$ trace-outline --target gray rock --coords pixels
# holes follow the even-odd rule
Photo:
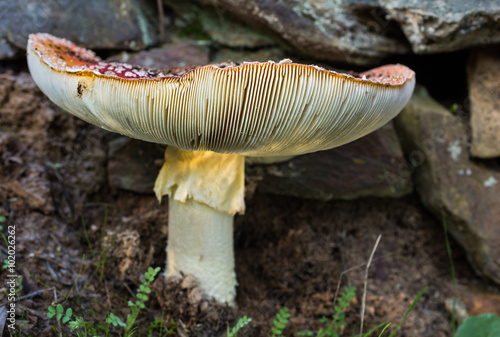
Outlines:
[[[181,29],[180,33],[202,38],[204,34],[213,41],[220,45],[235,48],[252,48],[252,49],[272,46],[277,45],[278,42],[275,37],[270,36],[261,31],[252,28],[226,15],[221,11],[207,10],[201,6],[191,1],[177,1],[167,0],[166,3],[175,11],[177,15],[182,21],[176,20],[176,23]]]
[[[213,63],[220,63],[229,62],[240,63],[252,61],[263,62],[271,61],[278,62],[281,60],[286,58],[285,52],[281,49],[277,48],[271,48],[261,49],[256,51],[240,50],[235,50],[227,48],[223,48],[218,50],[214,55],[211,61]]]
[[[375,132],[349,144],[330,150],[299,156],[287,162],[264,166],[264,174],[259,178],[257,190],[261,192],[324,200],[337,199],[351,199],[368,196],[389,197],[400,197],[412,192],[412,185],[409,173],[400,144],[392,124],[389,124]]]
[[[278,36],[288,45],[292,46],[304,54],[323,60],[351,63],[363,65],[378,63],[383,57],[393,54],[402,54],[410,51],[409,47],[398,27],[392,22],[386,20],[383,13],[378,13],[379,5],[373,0],[314,1],[288,0],[283,1],[267,0],[196,0],[200,3],[212,6],[221,18],[233,18],[245,22],[261,29],[269,36]]]
[[[419,53],[433,53],[453,51],[474,46],[491,44],[500,42],[500,5],[499,1],[483,0],[473,1],[451,0],[342,0],[335,1],[301,0],[195,0],[198,2],[213,7],[221,18],[235,16],[240,20],[267,31],[269,35],[277,35],[289,45],[308,55],[322,60],[366,65],[378,63],[385,56],[412,52]]]
[[[462,324],[465,319],[471,316],[477,316],[486,313],[492,313],[500,315],[500,295],[493,289],[478,282],[475,282],[468,284],[461,281],[459,286],[454,289],[453,292],[456,297],[447,298],[445,301],[446,310],[452,315],[454,311],[459,324]]]
[[[88,48],[141,49],[157,42],[156,11],[151,2],[136,0],[113,0],[109,1],[91,0],[22,0],[18,1],[0,0],[0,59],[11,58],[26,48],[27,37],[31,33],[44,32],[63,37]]]
[[[16,55],[17,49],[12,47],[6,40],[5,38],[1,38],[0,41],[0,59],[10,59],[14,57]]]
[[[155,68],[159,69],[164,68],[180,68],[184,67],[205,65],[209,63],[209,52],[206,46],[191,44],[193,43],[182,43],[175,45],[162,47],[136,53],[123,52],[110,58],[109,61],[112,61],[131,64],[149,68]]]
[[[482,158],[490,158],[500,156],[500,50],[499,46],[481,50],[476,50],[471,53],[467,69],[468,76],[469,96],[471,107],[471,117],[472,139],[471,155]]]
[[[108,181],[112,187],[146,194],[153,193],[154,182],[160,170],[164,155],[165,147],[157,144],[148,143],[126,137],[117,137],[109,143],[108,164]]]
[[[477,273],[500,284],[500,212],[498,197],[500,193],[500,173],[498,169],[491,169],[471,161],[468,155],[468,142],[467,125],[460,117],[455,116],[431,98],[424,88],[417,88],[409,104],[396,119],[396,125],[403,142],[403,146],[414,168],[414,182],[423,204],[440,219],[445,219],[450,233],[463,246],[472,265]]]
[[[453,0],[382,0],[381,6],[387,11],[392,19],[398,22],[410,43],[415,53],[431,53],[453,51],[469,47],[496,43],[500,42],[500,1],[478,0],[473,1]]]

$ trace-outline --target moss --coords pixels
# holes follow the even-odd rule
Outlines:
[[[210,40],[210,36],[205,32],[203,27],[199,19],[197,18],[188,23],[186,27],[181,29],[178,34],[181,37],[188,37],[193,38],[199,40]]]

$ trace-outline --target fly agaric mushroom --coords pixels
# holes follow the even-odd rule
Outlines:
[[[57,105],[80,118],[105,129],[142,140],[168,145],[165,155],[165,162],[155,183],[156,197],[169,196],[169,226],[167,276],[193,273],[206,296],[234,305],[236,282],[233,251],[233,215],[244,212],[244,156],[290,156],[325,150],[345,144],[372,132],[394,118],[410,99],[415,85],[415,72],[402,65],[388,65],[362,73],[358,77],[326,70],[318,66],[295,64],[288,60],[278,62],[252,62],[234,66],[210,65],[188,70],[180,74],[163,74],[124,64],[104,62],[92,52],[79,47],[68,41],[45,34],[30,35],[27,48],[29,69],[37,85]]]

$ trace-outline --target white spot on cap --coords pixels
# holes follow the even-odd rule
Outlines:
[[[491,176],[483,183],[484,187],[491,187],[497,184],[497,180],[492,176]]]
[[[450,154],[451,157],[453,161],[457,162],[459,157],[462,152],[462,149],[461,149],[459,140],[455,141],[456,142],[451,143],[447,149],[447,150]]]

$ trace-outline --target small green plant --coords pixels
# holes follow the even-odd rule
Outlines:
[[[9,263],[8,259],[4,259],[3,263],[4,261],[4,263],[2,267],[4,269],[10,268],[9,267]]]
[[[461,337],[478,336],[491,337],[500,336],[500,318],[498,315],[491,313],[486,313],[478,316],[471,316],[466,319],[463,324],[458,327],[455,337]]]
[[[108,208],[106,207],[102,226],[101,227],[101,245],[100,266],[100,275],[99,279],[102,284],[104,277],[105,266],[107,259],[105,246],[106,226],[108,214]]]
[[[23,284],[22,286],[23,276],[19,275],[18,277],[17,284],[18,284],[16,288],[16,295],[18,298],[21,294],[23,290]]]
[[[90,323],[86,321],[81,317],[75,317],[74,321],[69,321],[68,324],[69,329],[70,328],[71,332],[76,332],[77,336],[79,337],[96,336],[97,334],[96,328]]]
[[[47,318],[51,318],[55,316],[57,321],[60,321],[65,324],[69,322],[71,318],[72,314],[72,308],[68,308],[65,313],[62,304],[58,304],[55,308],[51,305],[48,309]]]
[[[159,267],[155,268],[149,267],[147,272],[145,274],[145,279],[141,280],[141,284],[138,293],[136,294],[137,298],[136,302],[129,301],[128,304],[131,310],[127,317],[126,322],[124,322],[110,311],[106,319],[107,327],[97,327],[86,321],[81,317],[76,317],[72,320],[71,318],[73,311],[70,307],[64,312],[63,306],[59,304],[55,307],[49,306],[47,315],[49,319],[55,317],[57,321],[68,325],[71,331],[76,333],[78,337],[95,336],[97,335],[97,330],[104,331],[107,337],[109,334],[109,325],[122,328],[124,332],[123,336],[128,337],[132,336],[135,331],[134,324],[139,314],[140,310],[145,308],[145,303],[148,299],[147,294],[151,293],[150,285],[154,280],[160,269]],[[167,334],[172,332],[176,327],[174,322],[173,328],[167,331]]]
[[[425,292],[426,292],[428,288],[427,286],[423,289],[422,289],[412,302],[410,306],[403,317],[399,322],[395,329],[393,330],[389,336],[389,337],[393,337],[397,331],[398,331],[402,324],[409,314],[413,309],[416,305]],[[388,326],[387,324],[386,327],[385,326],[384,331]],[[378,336],[382,336],[383,330],[382,333]]]
[[[18,299],[21,295],[23,290],[24,289],[22,284],[23,278],[23,276],[19,275],[18,275],[16,283],[18,283],[17,284],[14,290],[15,290],[15,295]],[[4,269],[6,269],[5,264],[7,263],[9,263],[4,261]],[[4,292],[4,295],[8,297],[7,292]],[[7,267],[10,267],[10,265],[7,265]]]
[[[126,322],[124,322],[117,316],[112,313],[109,313],[106,323],[111,324],[116,327],[117,326],[124,328],[124,336],[131,336],[134,331],[133,326],[136,320],[141,309],[145,309],[145,303],[148,299],[147,295],[151,293],[150,285],[154,280],[160,269],[159,267],[155,268],[149,267],[147,272],[145,274],[145,278],[141,280],[141,284],[138,292],[136,295],[137,299],[135,302],[129,301],[128,306],[130,307],[131,311],[127,316]]]
[[[7,221],[7,218],[5,216],[1,215],[2,210],[0,208],[0,234],[4,241],[7,247],[9,244],[9,243],[7,239],[3,233],[4,228],[2,224]]]
[[[97,334],[96,328],[90,323],[85,321],[82,317],[75,317],[73,321],[72,318],[73,312],[72,308],[68,308],[65,312],[62,304],[58,304],[55,308],[51,305],[48,309],[47,317],[51,318],[55,317],[58,322],[62,322],[63,324],[67,324],[71,331],[71,332],[75,332],[78,337],[96,336]]]
[[[106,262],[107,262],[105,238],[106,234],[106,226],[108,214],[108,208],[106,207],[102,226],[101,227],[101,246],[100,257],[99,268],[95,270],[91,277],[89,281],[93,278],[95,274],[99,272],[99,279],[101,283],[103,282],[105,267]],[[97,255],[96,251],[93,247],[89,236],[87,231],[85,219],[82,216],[81,220],[84,236],[86,240],[88,246],[93,259],[96,259]]]
[[[443,214],[443,227],[445,239],[445,243],[446,249],[450,262],[452,282],[453,291],[456,293],[456,275],[452,251],[451,252],[451,247],[448,236],[447,221]],[[456,305],[456,298],[453,300],[451,318],[451,331],[453,336],[455,334],[456,326],[456,319],[455,315]]]
[[[241,317],[233,328],[229,332],[229,327],[228,325],[227,336],[230,337],[236,337],[238,333],[239,329],[240,330],[251,322],[252,320],[253,319],[249,318],[245,315],[246,316]]]
[[[288,323],[290,316],[288,309],[288,308],[285,307],[280,310],[276,316],[275,320],[273,322],[273,326],[271,329],[272,333],[272,337],[277,337],[282,335],[283,331]]]
[[[161,337],[163,336],[163,331],[166,330],[166,335],[172,334],[176,332],[177,326],[176,322],[172,319],[170,321],[169,326],[168,328],[163,325],[163,312],[162,314],[162,318],[160,319],[156,317],[155,318],[150,324],[148,333],[148,337],[158,336]],[[159,335],[153,335],[155,330],[159,329]]]
[[[47,166],[55,170],[56,170],[63,167],[63,164],[59,163],[55,163],[51,162],[47,161],[49,162],[46,162],[46,166]]]
[[[327,326],[321,329],[315,333],[311,331],[302,331],[298,333],[298,336],[306,336],[327,337],[325,336],[334,337],[339,337],[341,333],[346,324],[345,319],[345,312],[348,308],[354,297],[356,288],[351,286],[348,286],[344,288],[338,301],[338,305],[334,306],[335,313],[330,320],[328,317],[321,317],[320,322]]]
[[[126,328],[127,326],[127,324],[122,321],[119,317],[110,312],[106,320],[106,323],[111,324],[115,327],[121,326],[119,327]]]

